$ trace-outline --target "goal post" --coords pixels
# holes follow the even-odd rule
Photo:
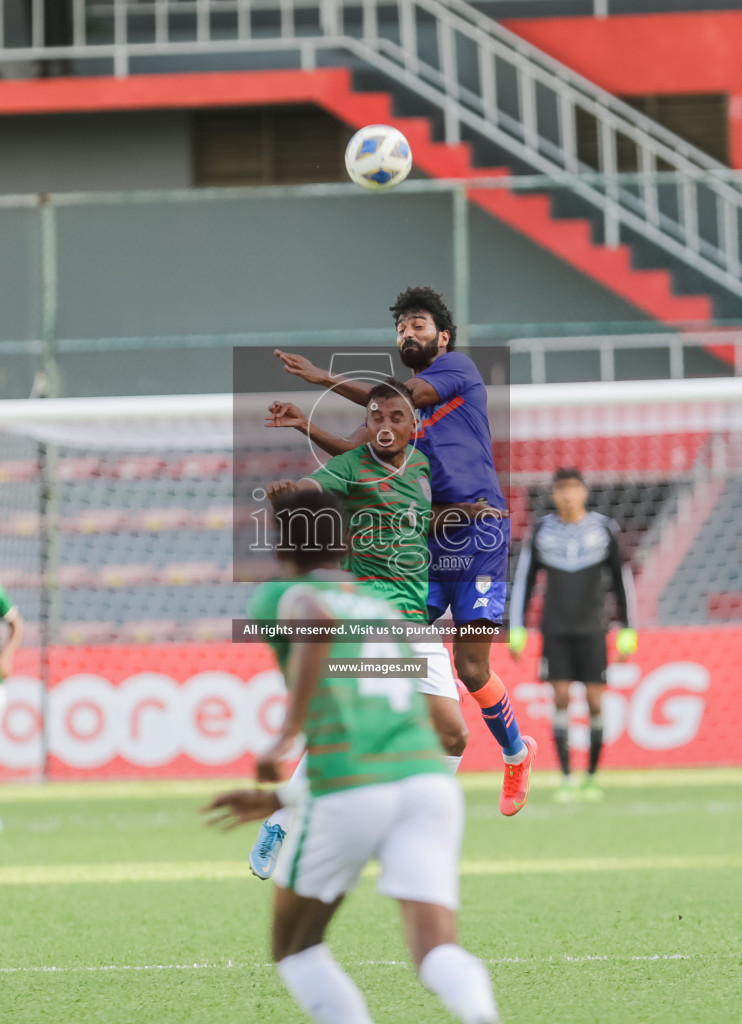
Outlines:
[[[260,426],[271,401],[293,401],[312,408],[322,399],[322,409],[354,422],[358,419],[358,409],[336,395],[312,391],[284,391],[233,395],[225,394],[7,400],[0,405],[0,431],[62,444],[77,440],[88,447],[114,445],[124,447],[131,442],[149,449],[159,446],[231,447],[233,414],[244,416]],[[525,437],[530,431],[556,429],[554,418],[539,428],[539,420],[531,414],[571,410],[575,416],[585,409],[622,409],[620,426],[630,427],[646,416],[662,431],[685,415],[690,406],[695,418],[724,430],[742,426],[742,376],[725,378],[518,385],[487,387],[489,411],[506,408],[519,417]],[[164,433],[147,437],[148,424],[157,424]],[[132,434],[116,440],[120,427],[131,429]],[[96,432],[104,425],[109,431],[103,439]],[[711,413],[711,406],[718,411],[715,419]]]

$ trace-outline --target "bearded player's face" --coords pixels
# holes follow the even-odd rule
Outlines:
[[[426,312],[412,312],[400,316],[397,322],[397,343],[402,361],[406,366],[414,371],[419,371],[429,366],[439,353],[446,348],[448,341],[448,332],[439,332],[430,314]]]

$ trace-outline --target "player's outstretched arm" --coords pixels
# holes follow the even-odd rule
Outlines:
[[[272,403],[266,416],[265,426],[269,428],[286,427],[292,427],[307,437],[318,447],[332,456],[338,455],[358,447],[366,442],[369,436],[366,426],[361,424],[348,439],[325,430],[313,422],[292,403],[285,403],[276,401]]]
[[[298,485],[293,481],[285,479],[271,482],[267,487],[267,495],[272,504],[276,505],[276,502],[300,489]]]
[[[280,500],[288,495],[302,491],[315,491],[319,488],[310,478],[306,477],[297,482],[285,479],[271,482],[267,487],[266,491],[268,499],[275,505]]]
[[[334,376],[318,367],[305,357],[275,349],[274,354],[281,359],[287,372],[300,377],[309,383],[314,384],[330,389],[359,405],[366,406],[368,395],[374,384],[350,380],[340,376]],[[428,381],[414,377],[406,382],[413,395],[415,408],[425,408],[436,405],[441,401],[435,388]]]
[[[374,385],[346,379],[341,376],[333,376],[327,371],[320,369],[304,356],[284,352],[277,349],[273,353],[282,361],[287,372],[297,376],[311,384],[315,384],[334,391],[343,397],[365,407],[368,394]]]
[[[269,406],[264,423],[265,428],[294,428],[306,436],[308,432],[309,421],[305,415],[294,403],[275,401]]]

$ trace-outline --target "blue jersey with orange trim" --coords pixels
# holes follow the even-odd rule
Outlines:
[[[439,404],[420,409],[420,422],[415,435],[415,446],[430,460],[432,493],[434,503],[471,502],[484,496],[492,506],[505,509],[506,505],[494,465],[491,436],[487,414],[487,393],[483,378],[472,360],[461,352],[451,351],[438,356],[430,366],[415,376],[433,385],[439,397]]]

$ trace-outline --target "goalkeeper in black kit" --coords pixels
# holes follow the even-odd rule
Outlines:
[[[616,599],[617,618],[621,626],[616,642],[620,661],[637,650],[637,640],[629,609],[633,604],[633,582],[622,564],[617,537],[619,526],[614,520],[585,508],[589,492],[578,468],[559,468],[552,481],[552,497],[557,511],[538,520],[529,539],[525,539],[518,562],[512,592],[510,622],[510,649],[516,659],[520,657],[527,643],[525,616],[538,572],[543,569],[547,577],[541,625],[543,648],[540,676],[553,685],[555,706],[553,728],[563,779],[554,798],[566,802],[578,796],[593,800],[602,799],[603,793],[594,780],[603,744],[602,696],[606,680],[607,663],[606,580]],[[574,680],[585,684],[590,717],[590,747],[588,773],[579,790],[572,785],[569,744],[569,687]]]

